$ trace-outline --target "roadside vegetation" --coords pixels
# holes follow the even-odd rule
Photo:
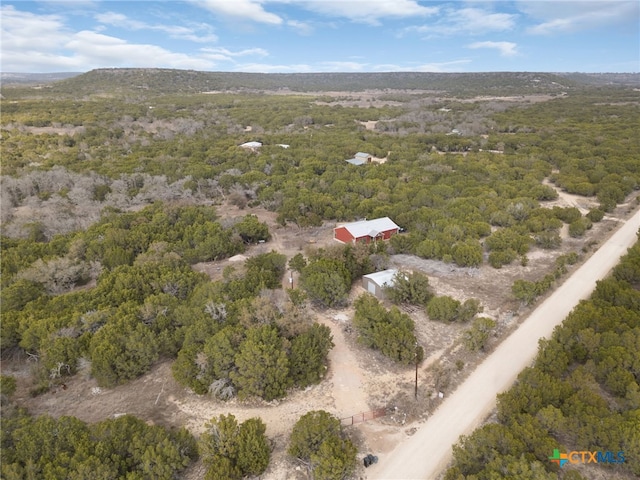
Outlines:
[[[555,331],[551,339],[542,342],[534,365],[521,373],[514,387],[498,396],[497,420],[478,429],[454,446],[454,462],[445,475],[446,479],[509,477],[514,479],[549,478],[569,478],[577,480],[587,478],[579,471],[566,464],[562,469],[548,460],[555,448],[563,452],[588,451],[612,452],[615,458],[623,451],[624,463],[598,465],[604,477],[618,473],[637,477],[640,473],[640,440],[638,436],[640,394],[640,242],[632,247],[614,270],[611,276],[599,282],[592,296],[578,305]]]

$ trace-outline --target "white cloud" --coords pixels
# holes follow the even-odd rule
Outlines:
[[[58,15],[39,15],[28,12],[17,11],[13,6],[1,7],[2,22],[1,29],[1,47],[2,71],[29,72],[70,71],[86,71],[93,68],[126,66],[139,67],[155,67],[162,66],[172,68],[209,69],[215,65],[211,60],[173,52],[154,45],[130,43],[122,39],[86,30],[74,33],[65,25],[63,17]]]
[[[416,71],[423,72],[445,73],[454,72],[460,72],[465,70],[461,67],[470,63],[470,60],[459,60],[457,61],[434,63],[422,64],[417,67]]]
[[[296,73],[319,72],[363,72],[367,71],[384,72],[434,72],[438,73],[457,72],[464,71],[464,66],[471,62],[465,59],[446,62],[403,65],[399,64],[373,64],[353,62],[333,61],[329,61],[310,64],[276,65],[259,63],[255,63],[238,65],[234,70],[236,71],[262,73]]]
[[[468,44],[468,48],[475,49],[488,48],[493,49],[497,49],[500,53],[500,55],[505,57],[514,56],[518,54],[517,49],[517,44],[511,42],[507,42],[503,41],[502,42],[488,41],[483,41],[481,42],[476,42],[469,45]]]
[[[640,2],[636,1],[605,0],[593,1],[568,0],[551,2],[544,0],[530,1],[517,1],[517,7],[532,18],[542,22],[528,29],[528,33],[543,35],[596,29],[606,27],[629,25],[637,31],[640,14]]]
[[[2,71],[27,72],[71,71],[86,71],[94,68],[109,67],[157,67],[195,69],[211,69],[216,65],[213,59],[200,54],[190,55],[174,52],[156,45],[132,43],[122,39],[87,30],[73,32],[65,23],[66,19],[60,15],[41,15],[17,10],[11,6],[2,6],[0,10],[2,16],[0,54]],[[110,14],[104,20],[118,21],[118,14]],[[184,33],[179,26],[177,30],[165,30],[168,34],[172,31],[176,36]],[[253,53],[260,53],[263,49],[254,49]],[[141,26],[133,21],[132,26]]]
[[[47,6],[61,6],[65,8],[76,7],[95,7],[100,2],[97,0],[46,0]]]
[[[87,65],[93,68],[104,66],[121,67],[163,67],[187,69],[205,69],[212,68],[215,64],[207,59],[192,56],[185,54],[172,52],[155,45],[143,44],[133,44],[119,38],[113,37],[86,30],[77,33],[66,43],[65,47],[74,52],[74,56],[80,59],[83,65]]]
[[[27,51],[44,50],[54,50],[68,38],[68,33],[61,17],[57,15],[36,15],[29,12],[18,11],[12,6],[1,6],[0,11],[1,20],[0,24],[1,30],[2,52],[20,49]]]
[[[354,62],[326,61],[311,65],[309,64],[294,64],[290,65],[278,64],[250,63],[237,65],[234,71],[257,73],[298,73],[321,72],[356,72],[363,71],[367,64],[362,64]]]
[[[288,20],[287,25],[295,30],[302,35],[311,35],[314,31],[314,27],[308,23],[295,20]]]
[[[220,46],[219,48],[204,48],[200,50],[202,53],[202,57],[212,60],[233,62],[235,57],[254,56],[259,56],[264,57],[269,55],[267,50],[260,48],[255,48],[242,50],[234,52]]]
[[[528,33],[536,35],[546,35],[560,32],[565,31],[570,31],[575,29],[575,22],[571,19],[555,19],[535,26],[527,29]]]
[[[150,27],[142,22],[129,19],[126,15],[114,12],[106,12],[104,13],[99,13],[95,15],[95,19],[101,23],[117,26],[123,28],[134,30],[146,29]]]
[[[327,16],[347,18],[351,21],[378,25],[382,19],[433,15],[439,11],[439,7],[429,7],[422,5],[416,0],[275,0],[189,0],[195,5],[215,13],[231,17],[237,17],[256,22],[277,25],[284,24],[283,18],[276,14],[265,10],[266,4],[289,4],[309,11]],[[304,24],[296,20],[287,20],[287,24],[294,27],[298,27]]]
[[[377,25],[381,19],[385,19],[390,17],[403,18],[418,16],[428,16],[436,14],[439,10],[439,7],[428,7],[421,5],[415,0],[340,0],[333,1],[318,0],[292,0],[291,2],[301,7],[314,12],[329,16],[338,17],[345,17],[352,21],[373,24]]]
[[[628,0],[515,0],[514,4],[517,9],[535,18],[548,20],[560,17],[572,17],[596,11],[601,11],[604,9],[616,10],[637,6],[638,1]]]
[[[408,65],[386,64],[375,65],[373,69],[375,71],[388,72],[417,72],[440,73],[447,73],[464,71],[462,66],[470,63],[470,60],[458,60],[446,62],[438,62]]]
[[[75,58],[61,56],[58,52],[72,33],[65,26],[63,18],[58,15],[36,15],[29,12],[18,11],[12,6],[1,6],[0,11],[1,20],[0,25],[0,58],[2,71],[18,72],[76,71],[82,68]],[[35,71],[33,65],[37,66]]]
[[[176,39],[181,39],[189,41],[196,43],[217,43],[218,39],[217,35],[213,34],[204,35],[200,35],[193,33],[188,33],[190,34],[184,33],[186,34],[174,34],[170,36]]]
[[[210,48],[202,49],[208,52],[217,53],[223,54],[230,57],[237,57],[253,55],[264,56],[268,56],[269,54],[265,49],[261,48],[256,48],[246,49],[234,52],[222,47],[218,47],[214,48]]]
[[[459,9],[446,9],[443,14],[436,22],[419,26],[408,27],[404,31],[407,33],[416,33],[423,36],[450,36],[464,34],[477,35],[492,32],[512,30],[515,26],[518,15],[506,13],[495,13],[473,7]]]
[[[463,26],[466,30],[472,33],[483,33],[489,31],[501,31],[510,30],[514,28],[517,16],[512,14],[502,13],[491,13],[481,10],[473,8],[468,8],[457,11],[455,15],[459,20],[459,24]]]
[[[279,25],[283,23],[283,19],[278,15],[265,11],[262,5],[262,0],[190,0],[193,5],[209,10],[209,11],[231,17],[240,17],[240,18],[266,24]]]
[[[307,64],[278,65],[255,63],[238,65],[234,70],[239,72],[260,73],[298,73],[317,72],[319,70]]]
[[[363,71],[367,65],[366,63],[353,62],[337,61],[327,61],[325,62],[320,62],[319,65],[322,71],[338,72],[359,71]]]
[[[171,38],[187,40],[198,43],[214,43],[218,41],[218,38],[215,34],[211,33],[212,29],[209,25],[201,23],[192,28],[174,25],[150,24],[129,18],[125,15],[114,12],[100,13],[95,15],[95,19],[100,23],[134,31],[145,30],[156,31],[168,34]],[[196,31],[205,31],[204,35],[199,35]]]

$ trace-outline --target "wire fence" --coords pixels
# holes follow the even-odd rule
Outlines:
[[[384,416],[388,413],[386,408],[380,408],[375,410],[360,413],[341,419],[342,425],[348,426],[363,422]]]

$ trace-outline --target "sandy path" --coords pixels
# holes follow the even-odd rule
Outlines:
[[[336,414],[340,419],[369,410],[363,385],[362,370],[355,356],[346,343],[340,322],[335,322],[321,317],[318,321],[330,328],[333,337],[334,347],[329,353],[329,370],[328,379],[332,384],[332,393],[335,403]]]
[[[553,206],[570,207],[575,207],[579,209],[582,215],[586,215],[590,209],[598,206],[598,203],[595,197],[587,197],[569,193],[559,188],[546,177],[542,182],[543,185],[551,187],[558,193],[558,199],[550,201],[542,201],[541,205],[548,208],[552,208]]]
[[[640,211],[638,211],[616,232],[561,286],[531,314],[513,334],[503,342],[498,347],[438,409],[416,433],[399,444],[387,455],[380,458],[380,462],[367,471],[367,479],[436,479],[451,459],[452,453],[451,446],[457,442],[460,435],[467,435],[480,424],[495,406],[496,395],[510,387],[521,370],[530,364],[537,352],[539,338],[550,336],[555,326],[559,324],[580,300],[588,297],[595,287],[596,281],[605,277],[626,251],[636,240],[636,233],[640,227]]]

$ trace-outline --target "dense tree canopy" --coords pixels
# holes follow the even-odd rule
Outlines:
[[[83,478],[153,478],[170,480],[197,458],[196,441],[186,429],[170,430],[157,426],[150,426],[141,420],[129,415],[92,424],[87,424],[73,417],[61,417],[57,419],[47,416],[32,417],[19,411],[9,418],[3,415],[1,477],[8,479],[33,478],[66,478],[79,480]]]
[[[638,147],[634,129],[639,113],[630,93],[622,88],[603,91],[585,89],[550,101],[516,107],[502,101],[448,102],[447,113],[441,112],[442,103],[410,95],[401,107],[342,108],[338,99],[249,95],[167,95],[153,98],[154,108],[118,100],[94,98],[85,101],[20,99],[20,109],[5,107],[2,124],[31,126],[47,117],[47,125],[79,129],[66,137],[16,128],[5,129],[3,170],[17,177],[6,177],[2,201],[11,207],[36,204],[43,213],[28,223],[16,218],[15,234],[41,241],[52,238],[55,232],[69,232],[84,224],[61,215],[47,215],[43,212],[78,212],[71,217],[95,219],[105,207],[126,208],[156,201],[221,201],[235,198],[276,211],[281,221],[302,226],[367,217],[390,216],[410,233],[402,248],[425,257],[454,261],[462,266],[478,266],[482,261],[482,240],[493,235],[490,226],[513,229],[504,239],[501,234],[489,242],[493,265],[504,265],[526,250],[527,236],[536,229],[537,240],[554,249],[558,224],[548,223],[541,231],[539,219],[544,218],[544,203],[558,196],[552,185],[541,183],[546,177],[560,189],[596,198],[603,212],[610,210],[640,184],[633,153]],[[121,250],[128,235],[121,232],[105,244],[112,265],[132,260]],[[343,161],[358,150],[389,158],[386,163],[355,168]],[[251,243],[265,238],[265,234],[248,220],[239,225],[238,239]],[[256,154],[237,147],[246,139],[245,126],[253,126],[263,146]],[[195,246],[182,242],[183,253],[194,259],[219,255],[219,251]],[[210,225],[202,225],[187,233],[190,238],[225,235]],[[556,207],[552,211],[567,224],[579,219],[580,211]],[[358,122],[366,119],[380,121],[376,131],[364,130]],[[446,134],[463,124],[463,136]],[[12,220],[11,208],[3,208],[4,220]],[[37,155],[38,162],[27,161]]]

